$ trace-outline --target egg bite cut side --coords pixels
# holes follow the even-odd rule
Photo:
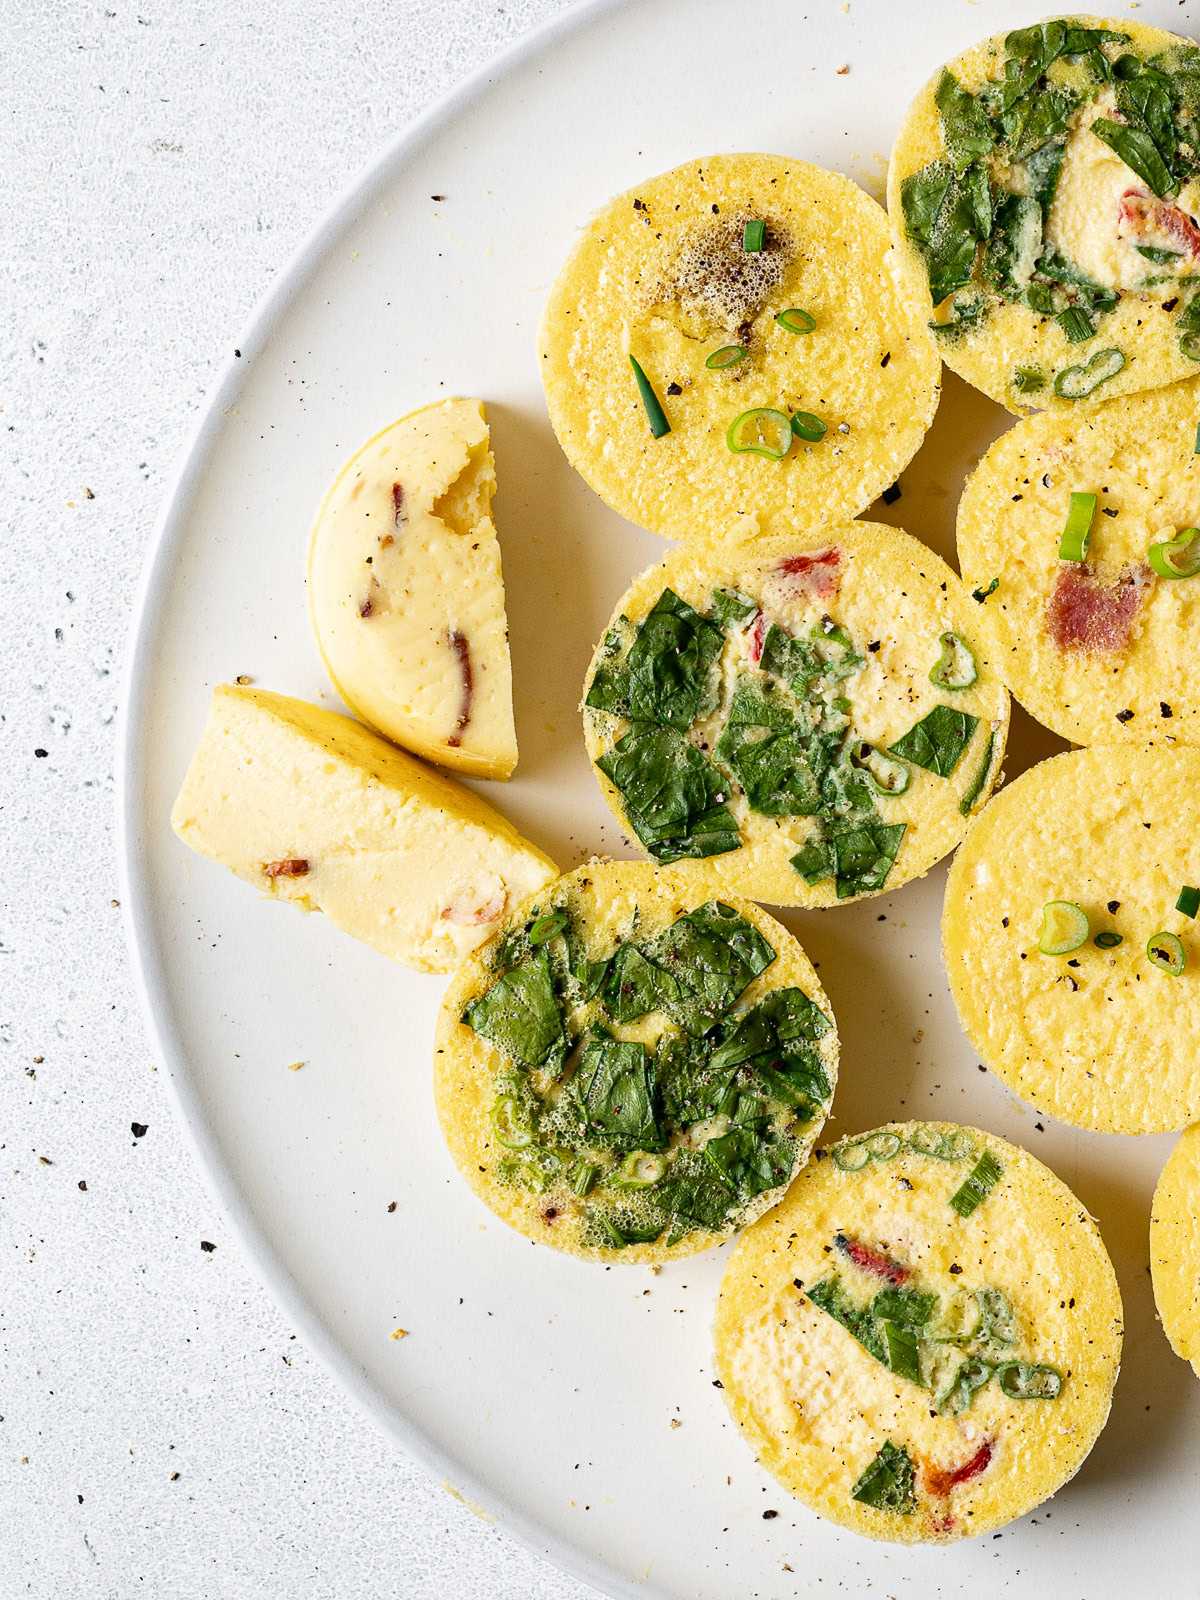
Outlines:
[[[953,862],[947,880],[942,929],[944,961],[959,1018],[981,1061],[1036,1109],[1082,1128],[1130,1134],[1178,1130],[1200,1117],[1200,929],[1194,913],[1200,900],[1200,854],[1195,825],[1196,794],[1200,791],[1200,749],[1154,745],[1139,749],[1107,745],[1065,753],[1031,768],[998,794],[974,824]]]
[[[803,162],[765,154],[732,154],[696,160],[653,178],[611,201],[587,223],[550,291],[539,332],[540,364],[551,421],[567,457],[596,492],[621,515],[668,538],[741,537],[854,516],[894,481],[919,446],[937,406],[940,367],[916,284],[891,251],[884,210],[850,180]]]
[[[718,541],[690,541],[639,577],[621,599],[592,660],[584,690],[583,715],[588,751],[607,802],[629,837],[699,890],[750,896],[777,905],[826,906],[892,889],[926,872],[956,845],[997,779],[1008,729],[1008,695],[994,667],[994,647],[986,616],[943,560],[914,538],[885,525],[858,522],[733,545]]]
[[[1025,1151],[979,1129],[909,1121],[848,1138],[818,1155],[792,1186],[784,1202],[746,1231],[730,1259],[714,1310],[715,1363],[723,1398],[749,1447],[784,1487],[817,1514],[866,1537],[908,1544],[944,1544],[993,1532],[1035,1508],[1077,1472],[1106,1421],[1121,1356],[1122,1308],[1115,1274],[1095,1224],[1064,1184]]]
[[[1181,1136],[1162,1170],[1154,1195],[1150,1227],[1150,1259],[1155,1302],[1163,1328],[1175,1353],[1189,1362],[1200,1377],[1200,1125],[1192,1125]]]
[[[762,909],[744,900],[710,898],[669,871],[640,863],[592,861],[530,897],[459,970],[444,997],[437,1029],[433,1084],[438,1114],[451,1155],[478,1198],[519,1233],[580,1258],[605,1263],[649,1263],[685,1257],[716,1244],[774,1204],[806,1161],[827,1113],[837,1076],[837,1033],[829,1002],[798,941]]]

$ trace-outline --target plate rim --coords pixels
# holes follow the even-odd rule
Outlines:
[[[356,1409],[417,1465],[486,1521],[493,1521],[527,1550],[614,1600],[652,1600],[657,1591],[645,1582],[636,1583],[498,1496],[458,1456],[440,1446],[392,1406],[314,1310],[252,1214],[203,1106],[184,1042],[177,1034],[151,915],[151,870],[139,840],[143,708],[152,690],[147,666],[158,637],[152,602],[179,547],[192,497],[205,476],[225,416],[246,382],[254,360],[341,231],[396,170],[433,140],[492,83],[602,18],[644,0],[573,0],[572,4],[511,41],[443,91],[368,158],[310,226],[252,310],[215,377],[213,385],[178,453],[142,560],[125,641],[115,745],[115,850],[123,929],[136,999],[152,1054],[165,1080],[174,1116],[209,1197],[242,1248],[253,1273],[278,1310],[296,1329],[314,1358]]]

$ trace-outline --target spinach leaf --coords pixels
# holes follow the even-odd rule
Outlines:
[[[1173,197],[1178,191],[1173,175],[1151,135],[1144,128],[1117,123],[1105,118],[1097,118],[1091,124],[1091,131],[1117,154],[1120,159],[1138,175],[1158,197]]]
[[[629,679],[629,715],[633,721],[655,722],[684,732],[697,717],[712,709],[716,699],[709,681],[711,667],[724,646],[724,632],[667,588],[643,622],[625,660]]]
[[[1032,90],[1054,61],[1064,55],[1084,58],[1095,77],[1102,82],[1111,79],[1112,70],[1101,48],[1105,43],[1127,43],[1130,36],[1109,30],[1086,28],[1055,19],[1008,33],[1005,40],[1006,53],[1005,76],[1000,98],[1001,107],[1006,111]]]
[[[1028,181],[1029,196],[1038,202],[1042,209],[1043,218],[1047,217],[1053,201],[1065,156],[1065,140],[1048,142],[1025,157],[1024,166]]]
[[[1015,298],[1027,287],[1032,277],[1042,247],[1043,217],[1040,202],[1029,195],[1005,194],[999,198],[992,233],[982,258],[981,277],[986,285],[1005,298]]]
[[[681,1223],[688,1224],[684,1232],[694,1226],[716,1231],[723,1228],[732,1204],[728,1188],[715,1177],[674,1168],[659,1185],[656,1194],[656,1202]]]
[[[1044,250],[1037,264],[1037,276],[1065,287],[1071,298],[1089,312],[1103,313],[1115,308],[1119,295],[1093,279],[1062,252],[1051,247]]]
[[[887,1355],[887,1364],[890,1371],[921,1387],[920,1355],[918,1345],[918,1335],[914,1328],[885,1320],[881,1324]]]
[[[623,796],[628,822],[650,854],[663,862],[714,855],[740,848],[741,840],[735,820],[725,804],[726,785],[713,765],[676,730],[636,721],[612,749],[595,762]]]
[[[872,1461],[858,1478],[851,1491],[852,1498],[873,1508],[908,1516],[917,1509],[914,1465],[906,1450],[887,1440]]]
[[[920,1328],[928,1323],[938,1302],[938,1295],[901,1287],[890,1287],[881,1290],[877,1293],[872,1304],[872,1311],[876,1317],[908,1327]]]
[[[751,810],[766,816],[811,815],[821,808],[821,796],[816,777],[809,764],[808,745],[797,729],[776,730],[729,720],[713,751],[714,757],[726,766],[742,790]]]
[[[795,855],[790,858],[790,864],[811,887],[835,874],[835,862],[832,842],[819,833],[809,838]]]
[[[944,69],[935,92],[935,101],[940,116],[943,135],[950,161],[956,171],[962,171],[975,160],[987,158],[991,153],[995,140],[995,134],[985,109],[976,98],[963,88],[948,70]]]
[[[625,944],[619,949],[611,962],[603,988],[604,1005],[616,1022],[630,1022],[652,1011],[667,1009],[668,1005],[678,1006],[683,998],[677,982],[662,969],[648,961],[639,948],[632,944]]]
[[[664,1036],[655,1057],[655,1077],[664,1115],[674,1123],[682,1125],[699,1122],[717,1114],[726,1098],[734,1092],[735,1068],[716,1068],[704,1042],[685,1038]]]
[[[889,747],[889,752],[944,778],[950,777],[971,739],[979,719],[973,715],[956,709],[945,703],[939,703],[894,744]]]
[[[773,1139],[750,1127],[737,1127],[721,1137],[710,1139],[704,1148],[704,1155],[717,1177],[733,1191],[743,1203],[766,1191],[787,1182],[791,1175],[795,1154],[795,1145],[787,1139]]]
[[[1065,139],[1070,119],[1081,103],[1081,96],[1064,89],[1044,87],[1031,90],[1002,115],[1000,121],[1011,158],[1015,162],[1023,162],[1050,140]]]
[[[992,225],[992,210],[988,168],[976,162],[954,177],[938,213],[925,255],[932,299],[935,305],[970,283],[978,243],[989,238]]]
[[[661,1148],[665,1142],[656,1123],[646,1049],[640,1044],[600,1039],[589,1044],[583,1052],[573,1084],[586,1125],[589,1141],[597,1146],[625,1150]]]
[[[782,694],[770,685],[744,674],[738,678],[732,698],[728,719],[728,724],[740,724],[765,728],[788,729],[794,726],[797,720],[797,712]]]
[[[548,953],[541,951],[505,973],[481,996],[472,1002],[463,1013],[463,1022],[522,1066],[558,1073],[570,1048],[551,974]]]
[[[952,182],[953,173],[946,163],[934,162],[905,178],[902,184],[901,198],[907,236],[920,248],[927,250],[931,244],[937,216]]]
[[[820,1281],[806,1291],[809,1300],[841,1324],[871,1356],[885,1366],[888,1365],[884,1340],[876,1320],[870,1308],[859,1307],[848,1298],[838,1277],[831,1276]]]
[[[837,832],[833,839],[837,894],[839,899],[882,888],[893,864],[907,827],[905,823],[888,824],[875,822],[861,824]]]
[[[757,602],[735,590],[717,587],[713,589],[711,599],[712,620],[720,627],[727,628],[730,623],[739,623],[754,615],[758,608]]]
[[[584,701],[585,706],[625,717],[629,711],[628,674],[622,658],[635,637],[633,627],[628,618],[622,615],[606,633],[601,646],[600,656]]]
[[[776,952],[758,930],[727,905],[713,899],[681,917],[643,948],[646,957],[676,981],[680,998],[666,1000],[668,1012],[688,1032],[698,1036],[728,1011],[749,983],[775,960]]]

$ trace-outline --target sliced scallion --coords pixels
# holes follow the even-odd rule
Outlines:
[[[738,344],[731,344],[719,348],[707,357],[705,364],[706,368],[712,370],[724,370],[737,364],[746,358],[748,352],[746,348]]]
[[[1146,954],[1152,965],[1169,976],[1180,976],[1185,969],[1187,960],[1185,947],[1177,935],[1165,931],[1161,931],[1152,936],[1146,947]]]
[[[726,436],[727,448],[736,453],[754,453],[776,460],[784,460],[792,446],[792,422],[785,413],[771,408],[754,408],[740,414],[729,426]]]
[[[1200,362],[1200,332],[1187,332],[1179,338],[1179,351],[1187,359]]]
[[[865,741],[860,741],[851,748],[851,764],[863,772],[872,788],[881,795],[891,796],[903,793],[909,786],[911,774],[907,764],[892,757]]]
[[[1080,306],[1071,306],[1058,313],[1055,319],[1071,343],[1084,342],[1094,336],[1095,330],[1087,313]]]
[[[1067,520],[1061,536],[1058,554],[1060,560],[1083,562],[1086,558],[1090,541],[1092,523],[1098,498],[1095,493],[1072,492]]]
[[[1002,1175],[1003,1168],[990,1151],[985,1151],[967,1177],[949,1199],[949,1205],[962,1217],[970,1216],[988,1195]]]
[[[530,1127],[518,1120],[520,1116],[520,1105],[515,1095],[503,1095],[496,1100],[491,1108],[490,1120],[497,1142],[509,1149],[525,1149],[533,1142],[533,1134]]]
[[[629,1154],[610,1181],[617,1187],[629,1189],[642,1189],[652,1187],[660,1181],[665,1171],[665,1163],[661,1156],[640,1151],[636,1151]]]
[[[1196,435],[1194,450],[1194,454],[1200,454],[1200,424],[1197,424]]]
[[[1114,347],[1095,353],[1087,363],[1063,369],[1055,378],[1054,391],[1060,397],[1075,400],[1088,397],[1102,384],[1118,374],[1126,366],[1126,358],[1123,352]],[[1200,360],[1200,348],[1194,359]]]
[[[1057,1368],[1047,1364],[1029,1364],[1022,1362],[1008,1362],[997,1368],[995,1374],[998,1385],[1003,1393],[1010,1398],[1027,1399],[1055,1399],[1061,1392],[1064,1378]]]
[[[1148,563],[1159,577],[1175,580],[1193,576],[1200,572],[1200,528],[1184,528],[1174,539],[1150,544],[1147,554]]]
[[[529,938],[531,945],[540,945],[548,942],[566,928],[569,919],[564,911],[538,917],[529,931]]]
[[[1086,941],[1089,931],[1089,923],[1086,913],[1077,904],[1063,901],[1051,901],[1043,906],[1043,928],[1038,944],[1039,952],[1054,956],[1067,954],[1077,949]]]
[[[748,253],[756,253],[763,250],[765,241],[765,221],[761,219],[755,219],[746,222],[743,233],[743,250]]]
[[[1045,376],[1040,368],[1032,367],[1017,367],[1014,372],[1011,386],[1020,394],[1034,393],[1044,388],[1046,381]]]
[[[963,639],[954,632],[947,631],[938,636],[942,654],[929,673],[929,680],[937,686],[949,690],[961,690],[969,687],[977,681],[978,671],[975,656]]]
[[[1098,948],[1106,950],[1113,949],[1120,945],[1123,941],[1123,936],[1112,930],[1102,930],[1095,935],[1093,942]]]
[[[791,416],[791,430],[798,438],[810,442],[819,442],[827,433],[827,424],[813,413],[797,412]]]
[[[989,736],[985,749],[975,776],[959,804],[960,815],[969,816],[983,790],[991,769],[997,735],[993,731]]]
[[[809,334],[816,328],[816,319],[808,312],[800,308],[788,308],[777,315],[775,319],[777,323],[788,331],[798,334]]]
[[[646,412],[652,435],[656,440],[671,432],[670,424],[655,392],[641,365],[635,356],[630,354],[629,359],[634,372],[640,396]]]
[[[575,1194],[582,1198],[588,1194],[594,1185],[599,1170],[593,1165],[580,1163],[574,1171],[572,1178],[572,1186]]]
[[[1175,909],[1190,918],[1195,918],[1200,910],[1200,888],[1184,885],[1181,890],[1177,899]]]

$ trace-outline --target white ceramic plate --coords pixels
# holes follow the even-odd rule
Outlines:
[[[567,868],[598,849],[624,853],[588,770],[575,706],[590,648],[630,576],[661,555],[661,541],[611,515],[568,469],[545,419],[533,343],[542,298],[582,219],[611,194],[694,155],[741,149],[789,153],[850,173],[879,195],[889,142],[908,98],[940,62],[983,34],[1036,19],[1038,3],[708,0],[606,0],[576,8],[445,99],[387,150],[329,215],[283,275],[229,361],[174,487],[145,579],[126,690],[121,772],[125,899],[152,1034],[211,1184],[275,1297],[354,1399],[408,1451],[503,1526],[610,1594],[707,1599],[843,1592],[981,1599],[1011,1587],[1029,1599],[1140,1593],[1152,1559],[1160,1589],[1196,1593],[1190,1554],[1200,1459],[1200,1390],[1153,1320],[1146,1236],[1150,1191],[1171,1140],[1089,1136],[1038,1118],[979,1068],[957,1025],[939,961],[937,927],[944,872],[866,905],[787,918],[819,965],[844,1037],[834,1133],[921,1113],[979,1123],[1027,1146],[1054,1167],[1097,1215],[1122,1277],[1130,1329],[1112,1420],[1080,1476],[1048,1508],[988,1541],[928,1552],[873,1546],[815,1520],[757,1468],[710,1383],[709,1312],[726,1250],[662,1270],[594,1268],[525,1242],[489,1216],[457,1177],[439,1137],[430,1090],[430,1042],[442,981],[405,972],[315,918],[266,902],[174,841],[167,816],[215,683],[248,673],[256,683],[335,705],[308,629],[302,573],[311,515],[338,464],[375,429],[413,407],[454,393],[485,397],[493,427],[521,753],[518,778],[487,793]],[[965,471],[1005,422],[1002,413],[949,376],[937,423],[886,517],[952,556],[953,509]],[[1060,746],[1017,714],[1008,773]],[[1188,7],[1146,1],[1138,19],[1186,29]]]

